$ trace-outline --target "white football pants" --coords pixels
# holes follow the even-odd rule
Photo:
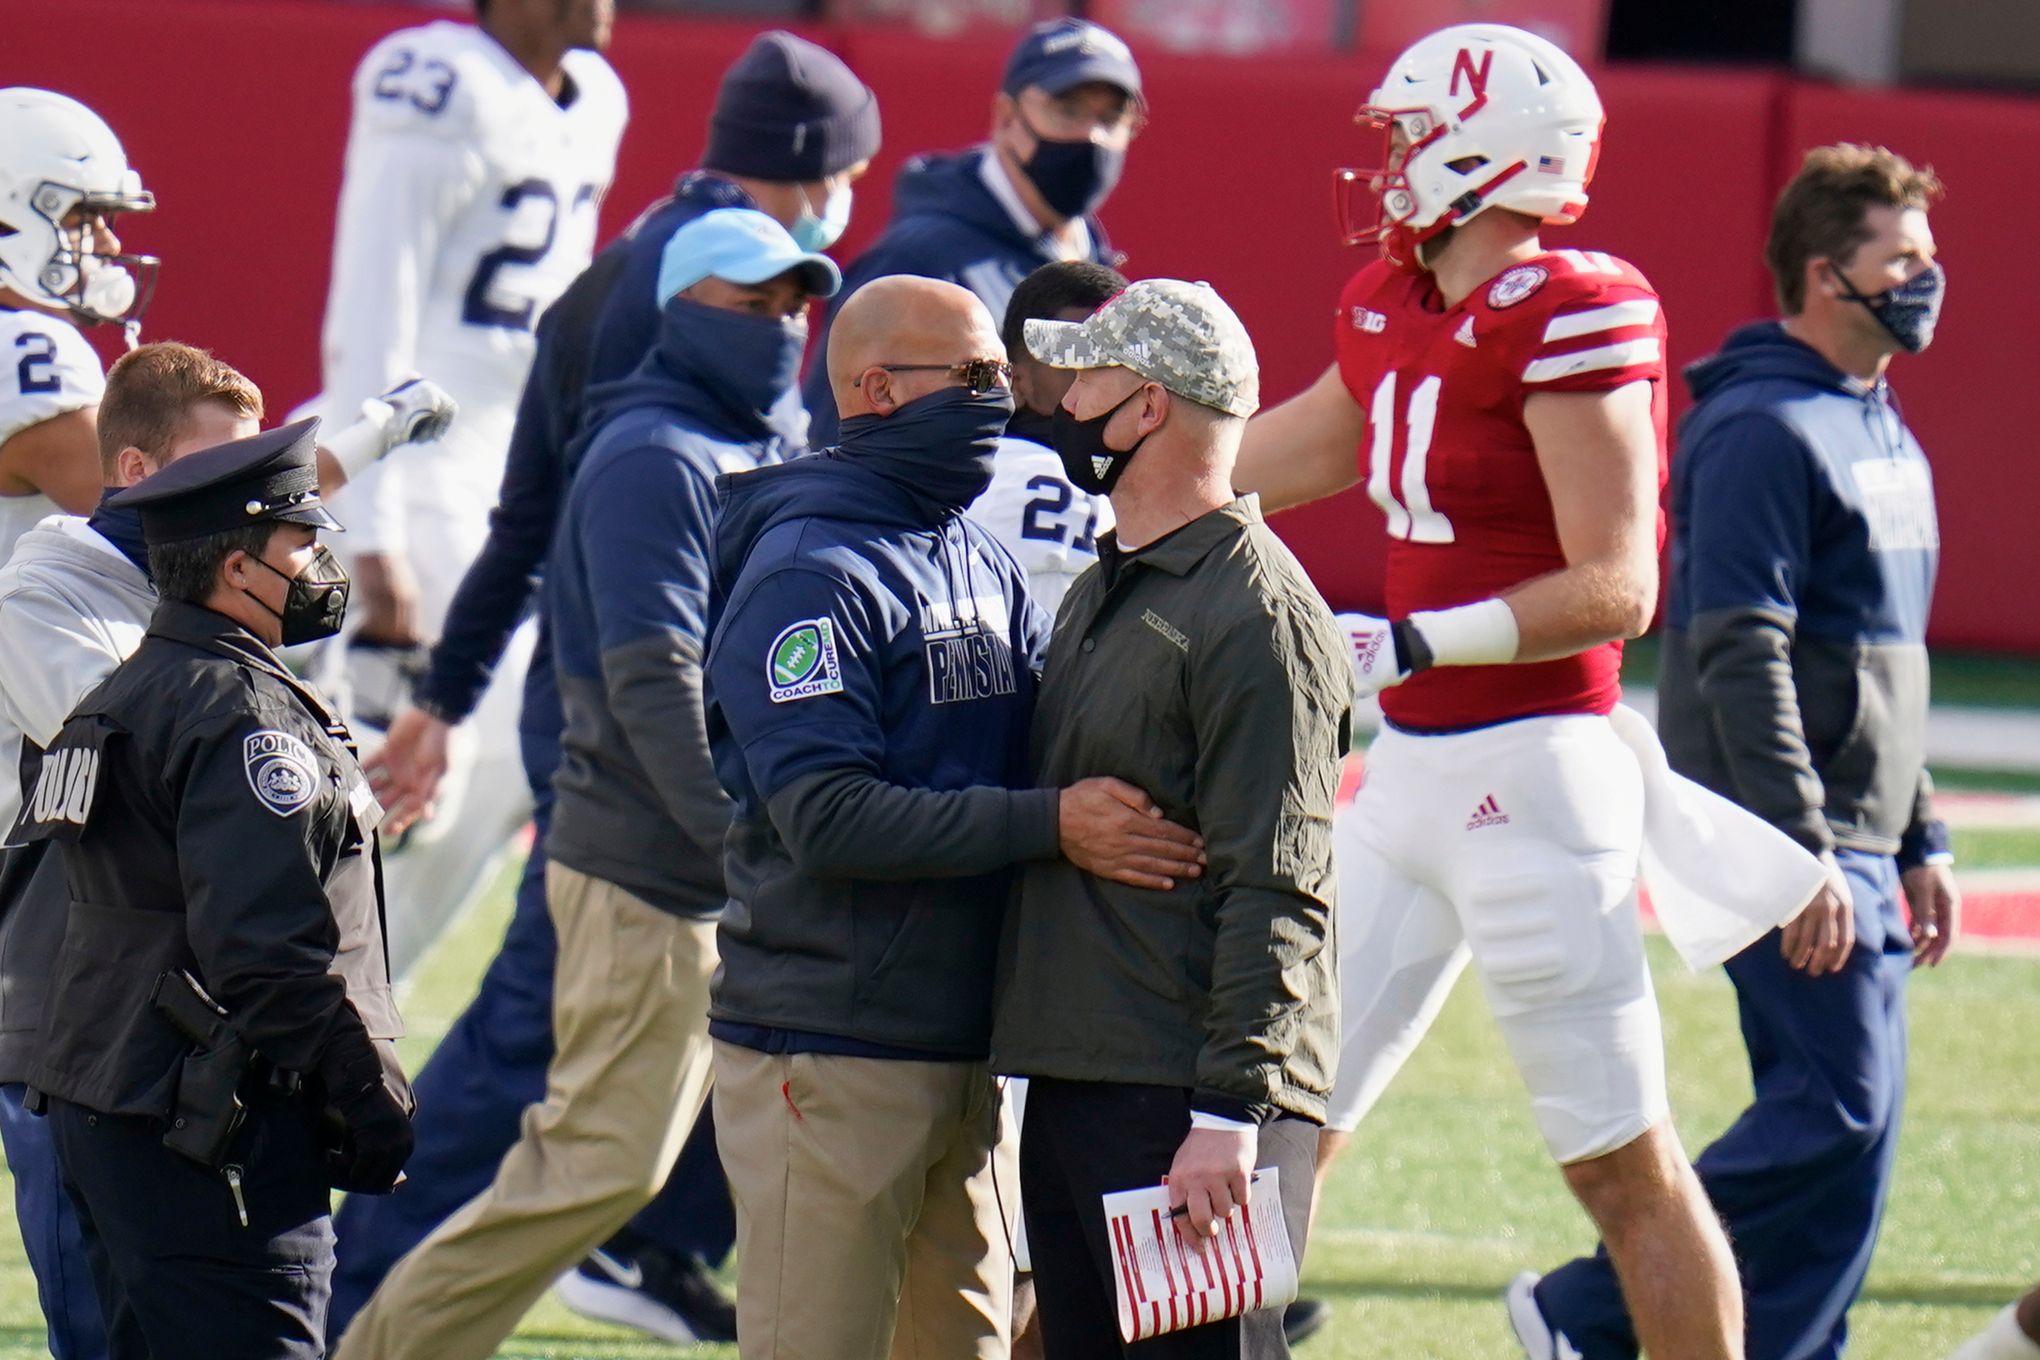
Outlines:
[[[1637,761],[1603,717],[1569,715],[1525,720],[1443,737],[1383,731],[1367,754],[1364,785],[1335,819],[1343,1046],[1327,1126],[1349,1132],[1370,1109],[1430,1027],[1470,957],[1529,1094],[1536,1122],[1555,1159],[1564,1164],[1603,1155],[1631,1141],[1668,1114],[1660,1019],[1643,951],[1637,896],[1643,788]]]

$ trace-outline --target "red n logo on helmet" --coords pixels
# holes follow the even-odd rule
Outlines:
[[[1486,89],[1494,56],[1493,48],[1484,52],[1477,66],[1469,49],[1461,48],[1454,61],[1448,93],[1456,97],[1463,76],[1474,98],[1459,113],[1458,117],[1464,121],[1487,102]]]

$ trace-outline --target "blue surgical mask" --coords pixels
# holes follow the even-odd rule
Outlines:
[[[803,189],[803,209],[789,232],[802,251],[815,252],[827,250],[841,238],[849,223],[853,204],[853,194],[849,182],[843,181],[835,184],[828,192],[821,215],[817,216]]]
[[[1848,298],[1863,305],[1903,349],[1910,353],[1918,353],[1926,349],[1933,339],[1946,288],[1945,269],[1935,262],[1913,278],[1879,294],[1867,295],[1860,293],[1837,268],[1833,272]]]

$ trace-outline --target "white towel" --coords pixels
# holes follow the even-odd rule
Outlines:
[[[1812,900],[1828,876],[1823,863],[1777,829],[1731,801],[1672,771],[1655,730],[1640,714],[1619,704],[1609,715],[1614,730],[1635,755],[1643,773],[1645,813],[1641,873],[1660,926],[1689,967],[1696,971],[1718,965],[1798,915]]]

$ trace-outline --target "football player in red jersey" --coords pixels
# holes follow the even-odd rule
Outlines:
[[[1370,751],[1366,782],[1336,827],[1345,1047],[1320,1161],[1325,1164],[1419,1041],[1470,956],[1526,1086],[1545,1142],[1608,1245],[1645,1349],[1660,1360],[1716,1360],[1743,1355],[1741,1299],[1729,1247],[1669,1119],[1659,1015],[1643,953],[1636,898],[1642,817],[1640,766],[1605,717],[1618,699],[1621,641],[1645,629],[1655,607],[1666,440],[1665,326],[1656,293],[1634,266],[1596,251],[1545,249],[1539,230],[1580,217],[1597,156],[1603,111],[1588,76],[1556,46],[1516,28],[1483,24],[1444,28],[1400,56],[1358,120],[1381,137],[1380,169],[1341,172],[1343,202],[1371,191],[1367,224],[1346,238],[1381,248],[1340,296],[1333,364],[1309,390],[1252,421],[1235,480],[1272,511],[1330,495],[1364,478],[1389,532],[1385,618],[1344,614],[1361,694],[1380,692],[1386,725]],[[1580,1352],[1542,1329],[1532,1308],[1517,1330],[1537,1360]]]

